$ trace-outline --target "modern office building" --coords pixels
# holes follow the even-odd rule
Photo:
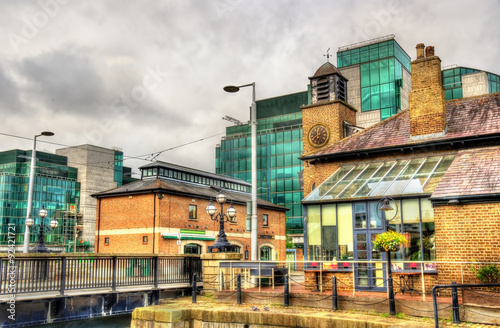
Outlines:
[[[302,165],[299,159],[302,149],[302,116],[300,107],[308,103],[308,92],[300,92],[298,93],[257,101],[257,161],[258,197],[271,202],[288,208],[286,226],[288,235],[295,236],[301,236],[303,232],[302,213],[300,202],[303,197],[303,193],[300,186],[299,174],[302,170]],[[241,124],[226,128],[226,135],[216,149],[216,173],[241,179],[248,182],[251,180],[251,141],[250,124]]]
[[[90,251],[94,248],[95,234],[96,200],[90,196],[91,194],[110,189],[115,188],[136,180],[131,177],[131,169],[123,166],[123,152],[116,148],[111,149],[85,144],[56,150],[56,154],[61,155],[66,157],[69,165],[78,169],[78,179],[81,185],[80,194],[80,213],[82,216],[82,228],[78,238],[81,244],[85,244]]]
[[[36,152],[37,161],[36,163],[33,196],[32,216],[36,224],[40,223],[39,211],[43,206],[49,212],[43,223],[48,225],[51,219],[56,218],[59,224],[55,230],[45,235],[46,246],[52,250],[63,250],[65,245],[70,241],[74,242],[76,227],[81,220],[79,216],[80,198],[80,183],[77,178],[78,174],[77,168],[70,166],[66,157],[43,152]],[[9,233],[15,232],[16,251],[21,252],[24,241],[25,224],[30,174],[31,150],[27,151],[17,149],[0,152],[0,249],[6,252],[8,243],[12,238]],[[30,236],[30,244],[36,243],[38,234],[33,231]]]
[[[302,117],[301,106],[311,104],[311,98],[309,90],[296,93],[257,101],[257,161],[258,197],[289,208],[287,215],[287,234],[292,237],[296,246],[301,247],[303,242],[303,219],[301,201],[303,194],[301,183],[301,175],[302,167],[298,157],[302,155]],[[359,127],[367,127],[408,108],[408,93],[411,88],[410,65],[410,58],[391,35],[386,37],[346,46],[340,47],[337,54],[338,70],[344,78],[339,78],[338,87],[345,86],[343,101],[358,109],[357,116],[357,127],[348,124],[344,126],[348,134]],[[250,182],[251,178],[251,162],[250,123],[226,127],[226,134],[216,148],[216,173],[235,177]],[[333,65],[328,62],[319,68],[313,76],[316,83],[325,83],[321,77],[328,75]],[[331,91],[326,89],[322,91],[326,95]]]
[[[408,95],[411,89],[411,78],[410,57],[396,41],[394,35],[387,36],[350,45],[339,47],[337,54],[337,67],[340,72],[348,81],[348,96],[346,102],[359,110],[357,114],[357,125],[364,128],[368,127],[400,112],[407,109],[409,104]]]
[[[484,94],[500,92],[500,76],[492,73],[476,69],[465,67],[454,66],[445,68],[442,71],[443,88],[445,89],[446,100],[457,99]]]

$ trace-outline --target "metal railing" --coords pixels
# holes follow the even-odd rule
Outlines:
[[[183,257],[175,256],[120,256],[98,255],[93,254],[92,256],[73,256],[69,255],[59,256],[50,255],[31,257],[18,257],[14,258],[2,257],[0,264],[0,295],[13,294],[20,294],[58,291],[62,296],[66,291],[102,288],[108,288],[115,292],[118,287],[145,286],[152,286],[157,289],[159,285],[168,284],[191,283],[191,278],[194,273],[201,275],[201,258],[188,256]]]

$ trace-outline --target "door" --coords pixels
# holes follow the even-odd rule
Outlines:
[[[357,263],[355,266],[355,271],[356,289],[363,290],[385,290],[385,264],[381,263]],[[355,231],[355,253],[354,255],[356,260],[370,261],[371,260],[382,260],[383,254],[380,252],[373,249],[371,241],[375,238],[377,234],[384,232],[382,231]]]
[[[382,213],[377,213],[377,202],[370,202],[368,203],[358,203],[354,204],[354,259],[362,261],[378,260],[382,260],[384,255],[380,251],[373,250],[372,241],[378,234],[384,232],[385,227]],[[357,290],[385,290],[385,263],[357,263],[355,266],[355,285]]]

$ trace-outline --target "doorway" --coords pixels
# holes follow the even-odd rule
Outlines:
[[[385,231],[385,220],[383,220],[383,213],[377,209],[377,202],[371,202],[367,203],[354,203],[354,260],[365,261],[367,263],[355,263],[355,285],[357,290],[369,290],[380,291],[385,290],[385,263],[369,263],[368,261],[375,260],[382,260],[385,254],[373,249],[372,242],[377,235]]]

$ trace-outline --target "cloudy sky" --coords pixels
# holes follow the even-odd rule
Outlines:
[[[252,88],[246,88],[235,94],[225,93],[222,89],[224,85],[256,83],[257,100],[306,90],[309,77],[327,60],[323,55],[329,47],[335,64],[338,47],[391,34],[414,60],[416,43],[433,45],[444,66],[457,64],[500,74],[500,36],[498,29],[500,18],[500,0],[469,1],[461,0],[386,1],[320,0],[313,1],[283,0],[175,0],[138,1],[124,0],[46,0],[34,1],[2,0],[0,4],[0,151],[16,148],[31,149],[33,135],[46,130],[53,131],[56,136],[39,138],[37,149],[52,152],[57,148],[86,144],[123,149],[126,159],[124,165],[135,168],[148,163],[152,155],[161,160],[213,172],[215,165],[215,148],[229,123],[221,118],[226,115],[248,122]]]

